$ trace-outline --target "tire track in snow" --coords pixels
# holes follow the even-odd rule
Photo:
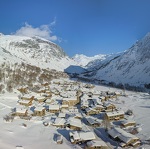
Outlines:
[[[11,109],[12,107],[9,106],[0,102],[0,105],[4,106]]]

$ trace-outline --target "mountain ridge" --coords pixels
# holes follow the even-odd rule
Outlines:
[[[98,80],[102,80],[108,83],[109,84],[110,83],[115,85],[120,84],[128,86],[134,86],[145,87],[145,85],[150,84],[150,33],[148,33],[147,35],[140,40],[136,42],[133,46],[113,59],[106,59],[100,63],[97,63],[97,65],[95,65],[94,64],[93,69],[89,74],[87,72],[85,75],[81,75],[85,77],[87,76],[92,79]]]

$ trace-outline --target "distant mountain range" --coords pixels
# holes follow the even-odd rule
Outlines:
[[[101,54],[93,56],[94,57],[89,57],[85,55],[81,54],[76,54],[73,58],[73,60],[75,60],[79,66],[86,67],[87,64],[92,61],[97,60],[101,61],[102,60],[106,59],[106,58],[108,55]]]

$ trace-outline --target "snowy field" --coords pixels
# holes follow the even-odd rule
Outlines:
[[[0,149],[17,149],[22,148],[18,146],[22,146],[25,149],[59,149],[81,148],[80,146],[71,144],[69,140],[69,136],[67,131],[63,129],[57,129],[56,127],[50,126],[44,126],[43,123],[43,119],[40,117],[34,117],[30,120],[25,120],[17,118],[14,119],[13,122],[6,122],[2,119],[5,115],[10,113],[11,109],[17,106],[18,96],[17,92],[16,93],[10,94],[0,95],[0,128],[1,126],[0,133]],[[136,123],[143,129],[137,135],[142,141],[150,139],[150,126],[149,128],[150,122],[150,95],[149,95],[145,93],[126,91],[125,94],[126,92],[127,97],[121,97],[120,96],[118,100],[113,101],[117,107],[123,109],[125,112],[129,109],[133,110],[134,115],[130,117],[132,119],[136,121]],[[59,133],[63,135],[63,144],[61,145],[56,143],[54,137],[54,133]],[[104,91],[108,90],[113,91],[118,91],[118,89],[105,87],[103,86],[97,86],[93,89]],[[150,148],[150,146],[149,146],[145,144],[141,147],[148,149]],[[22,125],[26,123],[26,127]]]

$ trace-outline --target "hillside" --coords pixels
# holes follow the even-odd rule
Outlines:
[[[89,78],[103,81],[103,82],[111,84],[115,86],[115,85],[119,85],[121,86],[123,85],[127,87],[132,86],[140,87],[144,87],[149,88],[150,80],[150,33],[148,33],[144,38],[138,41],[130,48],[124,52],[114,57],[114,56],[111,58],[109,57],[103,61],[99,60],[101,61],[98,63],[93,63],[94,65],[91,64],[89,68],[89,71],[92,67],[92,72],[91,70],[90,73],[85,74],[84,77],[88,76]]]
[[[68,77],[68,75],[62,71],[72,64],[74,64],[74,61],[69,58],[59,46],[51,42],[41,38],[37,37],[30,38],[28,37],[18,36],[6,35],[0,34],[0,93],[11,92],[16,88],[18,88],[21,86],[26,86],[26,84],[29,88],[33,86],[33,84],[41,84],[45,82],[50,82],[52,79],[57,78],[64,77],[64,78]]]
[[[69,66],[71,65],[69,64],[75,64],[75,62],[67,56],[63,50],[57,45],[56,44],[42,38],[36,37],[31,37],[33,38],[21,36],[7,35],[2,35],[1,33],[0,38],[0,47],[4,50],[2,51],[8,54],[9,52],[9,58],[6,57],[4,53],[3,53],[3,57],[5,57],[4,61],[15,62],[23,62],[32,65],[42,68],[47,69],[45,68],[54,69],[60,71],[62,71]],[[2,58],[1,62],[3,60]]]

